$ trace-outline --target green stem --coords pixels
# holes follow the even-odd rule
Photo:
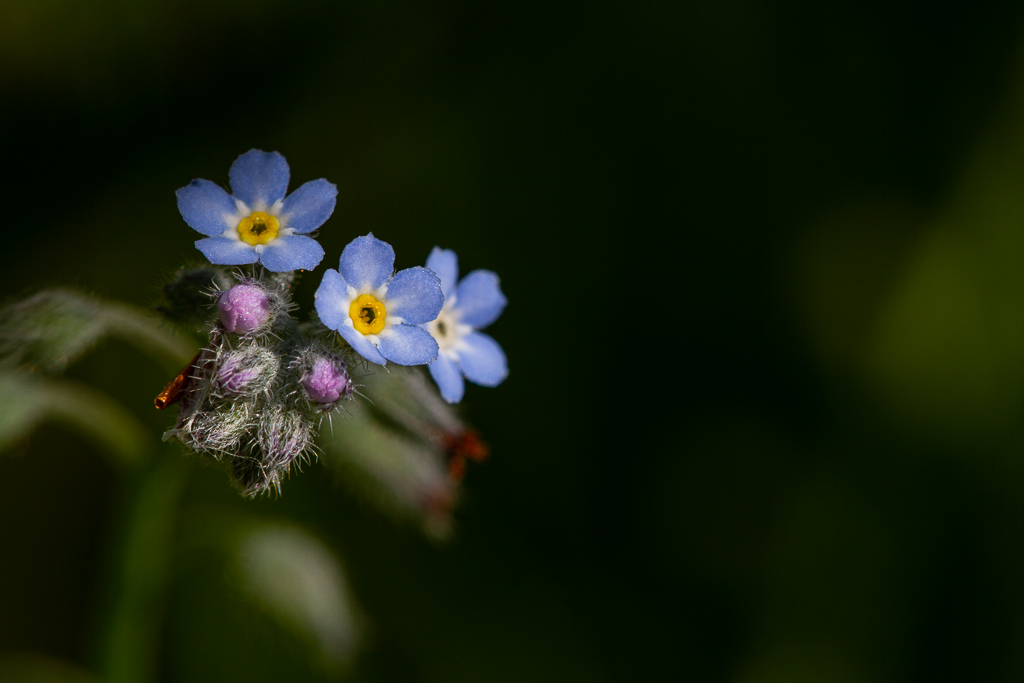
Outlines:
[[[148,683],[156,679],[160,632],[166,592],[170,576],[169,567],[179,506],[188,471],[188,463],[174,446],[166,446],[160,456],[127,475],[131,478],[123,516],[124,522],[111,571],[107,594],[110,606],[100,646],[100,672],[105,683]]]
[[[180,365],[187,362],[195,353],[199,343],[186,335],[177,334],[158,319],[150,315],[144,310],[127,304],[111,303],[102,312],[112,334],[138,346],[159,362]]]

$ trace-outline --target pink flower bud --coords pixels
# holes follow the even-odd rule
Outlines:
[[[350,397],[354,388],[347,372],[344,362],[326,357],[321,357],[316,359],[308,372],[302,377],[301,382],[303,388],[310,401],[324,405],[336,403],[341,397]]]
[[[244,284],[239,284],[222,294],[217,303],[221,325],[228,331],[237,334],[247,334],[264,325],[270,319],[270,301],[267,292],[262,288],[254,285]]]

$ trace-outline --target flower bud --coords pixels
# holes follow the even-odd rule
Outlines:
[[[348,374],[346,364],[341,358],[328,356],[321,356],[314,359],[311,366],[303,375],[300,382],[306,396],[310,401],[319,404],[333,406],[341,397],[350,398],[354,389],[353,384]]]
[[[276,355],[265,348],[255,346],[227,352],[222,358],[216,373],[216,384],[221,393],[232,396],[252,396],[270,387],[279,370],[279,361]]]
[[[261,417],[258,432],[258,441],[262,451],[261,461],[265,469],[282,471],[286,470],[294,460],[301,459],[310,445],[313,434],[313,424],[298,411],[277,408],[265,412]]]
[[[241,446],[242,440],[255,425],[254,421],[257,415],[252,402],[241,400],[225,402],[213,407],[208,401],[194,402],[195,394],[191,396],[183,398],[179,410],[179,416],[175,428],[164,433],[164,440],[175,439],[195,452],[209,454],[218,460],[222,454],[237,452]]]
[[[242,335],[250,333],[265,325],[271,318],[271,304],[270,297],[265,289],[257,285],[244,283],[236,285],[219,297],[217,304],[220,322],[224,329],[230,332]]]

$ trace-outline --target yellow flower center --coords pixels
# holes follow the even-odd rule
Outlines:
[[[242,240],[251,245],[263,245],[273,240],[277,237],[279,229],[279,222],[276,217],[261,211],[255,211],[240,222],[237,229]]]
[[[371,295],[363,294],[356,298],[351,304],[349,313],[355,329],[365,335],[378,333],[384,328],[386,313],[384,305]]]

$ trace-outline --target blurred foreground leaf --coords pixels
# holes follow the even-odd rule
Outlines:
[[[166,636],[188,655],[176,662],[174,680],[201,681],[244,680],[291,680],[314,681],[345,679],[361,645],[363,618],[351,591],[342,561],[330,546],[294,522],[260,517],[230,508],[201,506],[189,507],[179,538],[176,588],[172,593]]]
[[[245,533],[237,547],[237,567],[241,580],[241,586],[251,600],[283,625],[313,643],[329,669],[344,667],[353,659],[358,643],[357,626],[347,583],[340,562],[328,547],[299,527],[280,524],[264,524],[252,528]]]
[[[746,665],[737,679],[737,683],[867,683],[873,679],[866,675],[843,653],[834,652],[822,647],[805,648],[789,643],[782,643],[758,655]]]
[[[811,341],[825,361],[865,386],[880,410],[922,434],[941,440],[951,437],[967,440],[1000,431],[1019,422],[1024,408],[1019,392],[1024,376],[1024,200],[1024,57],[1021,53],[1005,107],[973,151],[943,204],[930,211],[910,210],[895,203],[888,207],[862,199],[860,207],[843,206],[817,226],[811,244],[805,245],[801,299],[808,318]]]
[[[181,459],[174,448],[164,445],[165,456],[153,459],[132,473],[123,511],[117,518],[124,523],[115,554],[105,575],[109,612],[103,615],[104,625],[97,631],[102,634],[100,665],[105,683],[142,683],[157,679],[159,643],[167,584],[170,577],[170,561],[178,519],[178,508],[188,473],[188,460]]]
[[[7,683],[99,683],[99,680],[90,674],[68,664],[38,655],[23,653],[0,654],[0,681]]]
[[[150,450],[153,439],[134,416],[106,395],[66,380],[46,379],[31,375],[0,371],[0,452],[26,436],[41,423],[54,420],[70,427],[114,456],[120,464],[135,463]]]
[[[130,343],[169,367],[178,367],[195,354],[196,342],[178,336],[157,317],[142,309],[123,304],[104,301],[96,297],[66,289],[53,289],[40,292],[26,299],[9,305],[0,311],[0,365],[21,366],[53,373],[61,372],[104,337],[112,336]]]

